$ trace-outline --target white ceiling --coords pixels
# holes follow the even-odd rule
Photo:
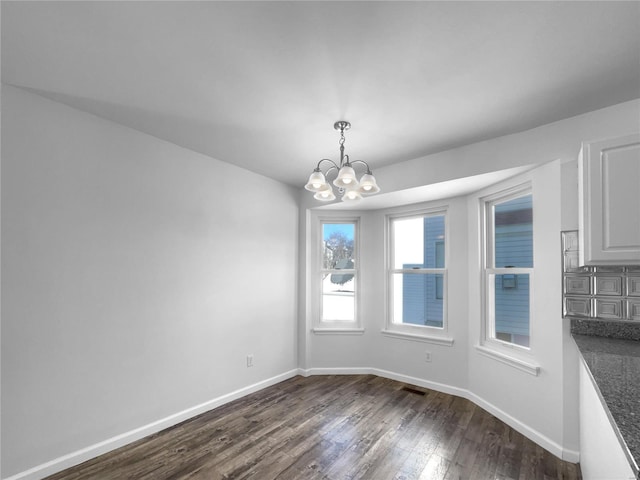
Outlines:
[[[352,159],[365,159],[374,168],[529,128],[640,97],[640,2],[266,2],[2,2],[2,81],[25,88],[174,143],[300,187],[321,157],[338,158],[338,133],[333,130],[335,120],[346,119],[354,125],[347,134],[346,149]]]
[[[357,204],[357,211],[382,209],[454,197],[467,195],[480,190],[496,183],[532,169],[538,165],[527,165],[517,167],[440,182],[391,192],[384,192],[368,197]],[[333,203],[316,202],[315,208],[325,210],[348,210],[354,208],[353,202],[338,201]]]

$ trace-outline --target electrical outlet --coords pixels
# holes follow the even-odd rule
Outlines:
[[[430,363],[432,360],[432,356],[431,352],[427,351],[425,351],[425,355],[424,360],[425,362]]]
[[[253,365],[254,358],[253,354],[250,354],[246,356],[247,367],[252,367]]]

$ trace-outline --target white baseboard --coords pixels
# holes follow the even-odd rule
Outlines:
[[[299,369],[300,375],[307,377],[314,375],[362,375],[375,374],[374,369],[366,367],[353,367],[349,368],[321,368]]]
[[[539,432],[529,427],[502,410],[468,390],[380,369],[364,367],[354,367],[350,368],[327,368],[295,369],[200,404],[149,424],[53,460],[7,478],[3,480],[38,480],[71,467],[155,433],[242,397],[281,382],[297,375],[307,376],[318,375],[374,375],[441,392],[466,398],[498,418],[517,431],[563,460],[575,463],[579,462],[579,452],[566,449]]]
[[[55,459],[4,479],[5,480],[38,480],[76,465],[170,427],[225,404],[265,388],[276,384],[300,374],[299,368],[292,370],[221,396],[130,431]]]
[[[379,376],[421,387],[430,389],[456,396],[467,398],[467,390],[452,386],[436,382],[434,382],[406,375],[384,370],[376,369],[375,374]]]

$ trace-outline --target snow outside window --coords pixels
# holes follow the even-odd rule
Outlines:
[[[356,221],[344,222],[336,222],[322,221],[321,227],[320,270],[321,300],[321,323],[355,323],[357,316],[357,304],[356,300],[357,288],[357,225]]]

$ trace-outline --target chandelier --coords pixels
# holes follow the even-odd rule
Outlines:
[[[340,160],[339,165],[329,159],[321,159],[310,176],[305,189],[315,193],[314,198],[321,201],[330,201],[335,200],[336,196],[326,177],[335,171],[337,175],[332,184],[337,187],[343,201],[353,201],[362,199],[362,195],[374,194],[380,191],[375,179],[367,163],[361,160],[350,161],[349,156],[344,153],[345,131],[351,129],[351,124],[346,121],[339,121],[334,124],[335,129],[340,131]],[[365,165],[366,171],[358,182],[353,165]],[[329,163],[323,174],[321,170],[321,165],[325,162]]]

